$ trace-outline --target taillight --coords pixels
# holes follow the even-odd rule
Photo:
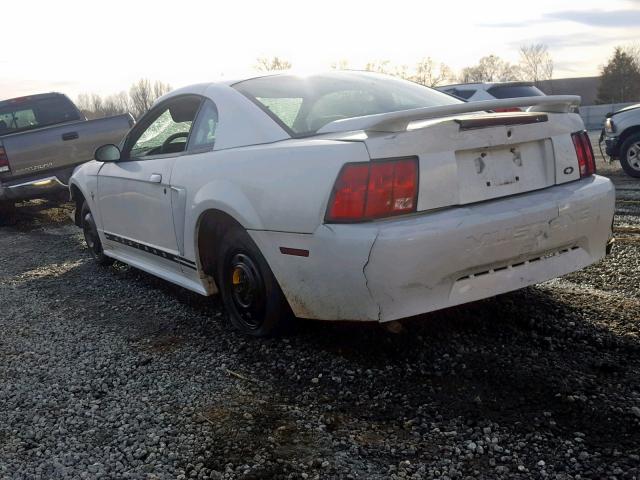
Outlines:
[[[590,139],[586,131],[582,131],[571,134],[579,165],[580,177],[583,178],[592,175],[596,173],[595,159]]]
[[[416,158],[379,161],[364,163],[347,164],[343,167],[335,183],[326,217],[326,222],[355,222],[392,216],[416,211],[418,186],[418,164]]]
[[[0,173],[8,172],[10,169],[8,158],[5,150],[1,145],[0,148]]]

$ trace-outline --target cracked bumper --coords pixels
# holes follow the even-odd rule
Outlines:
[[[330,320],[390,321],[489,297],[541,282],[585,267],[603,258],[610,237],[615,198],[614,186],[605,177],[595,177],[513,197],[392,220],[353,225],[323,225],[312,235],[255,231],[250,233],[267,259],[295,314],[299,317]],[[293,257],[279,253],[280,246],[310,250],[310,257]]]

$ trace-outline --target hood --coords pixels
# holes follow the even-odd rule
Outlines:
[[[614,112],[612,116],[621,113],[626,112],[640,108],[640,103],[638,104],[636,104],[625,107],[615,112]]]

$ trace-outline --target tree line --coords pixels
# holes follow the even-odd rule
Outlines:
[[[521,81],[530,81],[536,83],[546,80],[551,79],[553,75],[554,63],[546,45],[542,44],[521,45],[519,52],[519,60],[517,64],[512,64],[493,54],[481,58],[476,65],[466,67],[458,74],[449,66],[430,57],[425,57],[413,66],[392,64],[389,60],[377,60],[368,62],[365,66],[364,70],[394,75],[430,87],[435,87],[449,83],[492,82]],[[260,57],[256,65],[256,69],[263,71],[285,70],[291,68],[292,64],[288,60],[277,57],[269,58]],[[349,63],[345,59],[331,63],[331,68],[340,70],[349,68]]]
[[[456,83],[526,81],[538,84],[543,81],[552,79],[554,70],[554,62],[545,44],[531,44],[520,46],[518,63],[513,64],[493,54],[480,58],[477,64],[462,69],[458,74],[446,64],[429,57],[425,57],[413,66],[392,64],[389,60],[377,60],[368,62],[365,66],[364,70],[389,74],[430,87]],[[125,91],[103,97],[95,93],[79,95],[76,102],[80,110],[90,119],[130,112],[136,119],[143,115],[158,98],[171,90],[171,86],[165,82],[140,79]],[[598,103],[623,103],[640,99],[640,44],[629,46],[620,46],[615,48],[613,55],[602,68],[598,96]],[[292,69],[292,63],[284,58],[276,57],[259,57],[254,67],[257,71],[276,71]],[[331,63],[331,69],[341,70],[349,69],[349,64],[345,59]]]
[[[78,107],[88,119],[98,118],[130,112],[137,119],[141,117],[152,105],[158,98],[172,90],[171,85],[160,81],[153,82],[147,79],[141,79],[131,85],[128,91],[124,91],[104,97],[97,94],[80,94],[75,102]]]

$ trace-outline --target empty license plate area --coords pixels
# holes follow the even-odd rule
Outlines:
[[[547,139],[519,144],[460,151],[456,152],[459,192],[460,204],[471,203],[543,188],[555,184],[554,155],[551,140]]]

